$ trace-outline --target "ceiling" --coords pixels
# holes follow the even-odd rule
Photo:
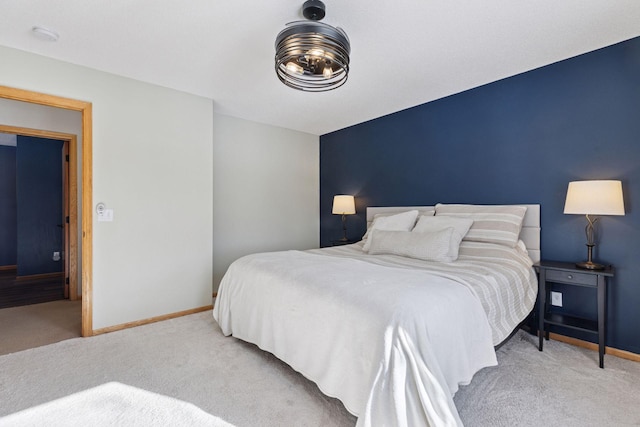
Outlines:
[[[57,59],[157,84],[213,99],[215,112],[318,135],[324,134],[635,37],[640,35],[640,0],[399,0],[392,2],[377,0],[325,1],[327,14],[323,22],[343,28],[350,38],[352,50],[349,80],[342,88],[324,93],[305,93],[286,87],[276,77],[273,58],[275,37],[286,23],[301,19],[302,0],[249,1],[245,0],[101,0],[0,0],[0,44]],[[56,30],[61,36],[56,43],[40,40],[30,30],[35,24]]]

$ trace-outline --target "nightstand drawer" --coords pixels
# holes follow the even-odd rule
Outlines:
[[[580,273],[547,269],[545,273],[547,281],[553,282],[568,283],[572,283],[586,285],[591,285],[596,286],[598,278],[596,275],[585,273]]]

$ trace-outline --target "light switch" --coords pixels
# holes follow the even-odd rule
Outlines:
[[[114,216],[113,209],[105,209],[100,213],[98,213],[98,221],[101,222],[112,222]]]

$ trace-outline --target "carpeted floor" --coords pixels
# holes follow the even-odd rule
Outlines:
[[[42,346],[81,336],[81,301],[60,300],[51,302],[0,309],[0,355],[7,354],[31,348]]]
[[[543,353],[537,350],[537,337],[521,331],[497,351],[499,366],[486,368],[477,373],[470,384],[460,389],[454,399],[462,419],[466,427],[481,426],[503,427],[512,426],[537,427],[541,426],[586,427],[640,426],[640,363],[605,355],[605,369],[598,368],[598,353],[552,340],[545,341]]]
[[[209,311],[184,317],[94,337],[73,339],[0,357],[0,416],[8,414],[114,381],[193,404],[207,413],[235,426],[353,426],[356,420],[337,400],[324,396],[315,385],[272,356],[249,344],[222,335]],[[500,366],[481,370],[469,386],[462,387],[454,398],[466,426],[595,426],[640,425],[640,364],[607,356],[604,371],[597,367],[597,353],[552,341],[547,342],[543,353],[537,350],[534,338],[521,331],[498,351]]]

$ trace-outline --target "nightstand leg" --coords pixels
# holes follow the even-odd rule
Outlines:
[[[598,329],[599,351],[599,367],[604,369],[604,363],[603,365],[605,351],[606,339],[606,318],[607,296],[607,292],[606,281],[604,276],[599,275],[598,278],[597,294],[598,314]]]
[[[545,328],[544,321],[545,317],[546,295],[546,283],[545,272],[542,268],[539,275],[539,288],[538,292],[539,316],[538,315],[539,323],[538,327],[539,343],[539,351],[543,351],[543,340],[545,333]],[[548,340],[548,334],[547,337]]]

